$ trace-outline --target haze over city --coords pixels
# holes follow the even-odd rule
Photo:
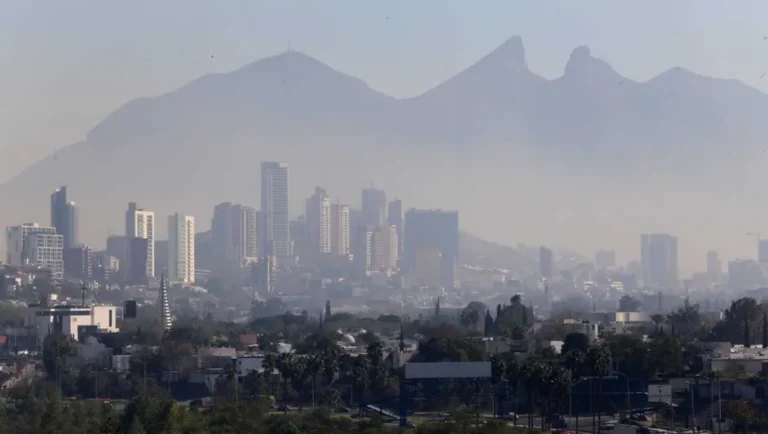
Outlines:
[[[0,153],[0,317],[0,433],[292,433],[657,434],[768,432],[768,99],[768,2],[707,0],[622,2],[611,0],[512,1],[404,0],[164,1],[0,0]]]
[[[759,230],[768,213],[762,197],[765,183],[762,127],[768,98],[732,82],[712,83],[678,72],[680,67],[703,76],[739,81],[765,92],[768,46],[762,26],[768,7],[757,1],[735,5],[713,2],[650,2],[626,7],[607,2],[524,4],[500,2],[469,6],[458,2],[390,2],[369,7],[350,2],[317,5],[300,2],[230,2],[225,6],[170,2],[107,6],[77,2],[9,3],[0,19],[1,62],[0,150],[14,157],[0,160],[3,203],[15,203],[0,213],[2,224],[46,220],[46,193],[67,184],[81,207],[82,240],[99,247],[109,233],[121,232],[121,211],[129,200],[139,201],[164,215],[179,211],[198,216],[198,230],[205,230],[216,198],[258,204],[258,175],[254,169],[261,160],[287,161],[291,166],[291,215],[297,217],[314,185],[325,185],[339,200],[356,206],[360,188],[373,183],[414,206],[460,210],[462,230],[512,247],[518,243],[566,248],[589,256],[600,248],[617,248],[620,263],[640,259],[640,233],[666,232],[678,235],[681,277],[704,268],[704,253],[716,249],[725,260],[756,257],[755,237],[744,234]],[[148,115],[145,107],[117,118],[128,124],[94,126],[127,101],[167,93],[207,74],[223,74],[288,50],[306,55],[365,82],[374,90],[396,98],[422,96],[370,115],[399,125],[394,131],[345,114],[319,129],[296,112],[297,102],[313,117],[332,111],[360,111],[357,90],[331,111],[333,93],[346,94],[346,80],[332,74],[305,89],[295,85],[305,67],[319,67],[302,56],[282,56],[250,77],[242,70],[247,83],[281,84],[280,74],[291,77],[281,92],[309,92],[286,104],[276,129],[269,131],[257,119],[252,127],[232,128],[253,118],[236,118],[234,100],[223,100],[233,118],[193,130],[171,120],[180,116],[177,106],[157,119],[167,122],[150,131],[136,116]],[[676,127],[659,123],[641,111],[619,120],[608,113],[636,111],[640,100],[653,106],[683,88],[688,92],[677,107]],[[524,65],[554,86],[567,86],[574,94],[555,90],[553,102],[537,92],[518,107],[518,84],[538,83],[504,69]],[[491,117],[473,111],[435,113],[444,98],[465,106],[473,98],[487,102],[494,92],[502,97],[489,105]],[[453,81],[462,91],[435,87],[490,54],[490,66],[478,63],[472,76],[480,82]],[[207,117],[217,109],[200,81],[191,92],[196,111]],[[570,58],[576,69],[564,77],[594,80],[585,88],[560,79]],[[595,95],[632,87],[629,94],[608,101]],[[131,160],[116,149],[132,148],[149,159]],[[415,111],[418,125],[402,124],[399,115]],[[212,80],[227,80],[226,88],[237,88],[237,77],[211,75]],[[279,94],[270,96],[267,106],[281,107]],[[259,113],[258,101],[248,101],[250,116]],[[183,173],[189,177],[183,186],[170,181]],[[313,94],[316,85],[328,88],[329,94]],[[80,142],[81,154],[65,146]],[[260,81],[273,66],[271,81]],[[586,106],[590,117],[576,117]],[[130,172],[149,172],[131,180]],[[21,173],[42,158],[36,169]]]

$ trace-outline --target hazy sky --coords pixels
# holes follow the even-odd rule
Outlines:
[[[136,97],[165,93],[205,73],[229,71],[251,62],[286,50],[289,46],[312,55],[343,72],[360,77],[377,90],[399,97],[415,95],[456,73],[515,34],[523,37],[531,70],[547,77],[558,77],[573,47],[588,44],[595,56],[608,60],[621,74],[642,81],[673,66],[681,66],[706,75],[735,78],[768,91],[768,79],[760,80],[768,68],[768,5],[766,1],[647,0],[642,2],[590,1],[513,1],[403,0],[371,1],[141,0],[124,1],[70,0],[0,0],[0,152],[13,158],[0,158],[0,183],[54,149],[79,140],[96,123],[121,104]]]
[[[168,92],[202,75],[213,72],[226,72],[290,48],[304,52],[340,71],[362,78],[374,89],[398,97],[414,96],[462,70],[513,36],[521,35],[525,44],[530,69],[550,79],[560,75],[573,48],[588,44],[594,56],[607,60],[620,74],[641,82],[677,65],[713,77],[734,78],[768,92],[768,41],[768,1],[650,0],[631,2],[608,0],[519,1],[399,0],[373,1],[145,0],[117,1],[79,0],[0,0],[0,152],[0,183],[52,151],[84,138],[87,131],[112,111],[131,99]],[[762,216],[729,211],[721,224],[712,224],[733,247],[730,256],[750,256],[755,244],[741,235],[743,228],[758,226]],[[702,268],[704,250],[698,247],[691,255]],[[635,252],[639,234],[632,232],[626,244]],[[724,212],[722,204],[713,204],[713,213]]]

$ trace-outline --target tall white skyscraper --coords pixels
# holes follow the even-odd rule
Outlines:
[[[350,255],[350,211],[348,205],[335,204],[331,204],[331,253],[338,255]]]
[[[177,213],[168,217],[168,271],[169,281],[181,283],[194,283],[195,277],[195,222],[194,217],[183,215]]]
[[[138,208],[135,202],[131,202],[125,215],[126,224],[125,229],[125,234],[129,242],[133,238],[142,238],[147,240],[147,251],[145,268],[147,277],[155,277],[155,271],[154,267],[155,259],[154,251],[155,247],[155,216],[154,212]],[[130,262],[131,257],[137,257],[137,255],[132,255],[128,252],[127,256]],[[138,264],[129,264],[128,268],[134,268]]]
[[[315,187],[315,193],[306,200],[306,216],[307,230],[310,242],[314,249],[322,253],[330,253],[332,241],[331,238],[331,206],[330,197],[327,195],[326,190],[320,187]]]
[[[285,163],[265,161],[261,163],[261,210],[263,221],[263,228],[264,236],[261,241],[261,255],[271,254],[281,258],[288,258],[291,253],[288,210],[288,167]]]

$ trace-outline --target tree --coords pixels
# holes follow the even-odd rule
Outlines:
[[[467,330],[473,327],[479,322],[480,314],[475,310],[464,309],[460,315],[460,322]]]
[[[744,327],[744,345],[747,349],[751,346],[750,331],[749,319],[744,317],[743,321]]]
[[[306,360],[306,369],[311,379],[312,393],[312,403],[313,409],[315,406],[315,396],[317,388],[317,379],[323,372],[325,359],[322,353],[317,352],[310,355]]]
[[[43,343],[43,360],[46,373],[49,378],[55,378],[61,385],[61,375],[65,368],[67,357],[73,353],[74,348],[68,336],[58,333],[50,333],[45,339]]]
[[[259,350],[264,353],[274,353],[278,351],[278,347],[279,339],[277,335],[269,333],[263,333],[257,337],[257,342]]]
[[[566,335],[562,346],[561,353],[566,354],[571,351],[575,351],[586,352],[589,347],[589,338],[586,334],[578,332],[574,332]]]
[[[493,318],[490,313],[490,310],[487,310],[486,313],[484,323],[484,336],[488,337],[492,335],[493,334],[494,322]]]
[[[698,305],[691,305],[687,303],[681,308],[667,315],[667,322],[671,323],[671,328],[677,332],[687,333],[700,327],[701,322]]]
[[[749,432],[750,427],[756,418],[755,411],[752,407],[749,402],[742,400],[737,401],[733,401],[725,403],[724,414],[727,418],[732,420],[734,424],[734,432]]]
[[[440,313],[440,297],[438,297],[436,301],[435,307],[435,311],[434,315],[435,317],[439,317]]]
[[[763,340],[762,344],[764,349],[768,349],[768,312],[764,312],[763,317]]]
[[[598,426],[601,426],[601,416],[602,410],[600,407],[602,393],[601,395],[602,376],[603,377],[608,374],[611,364],[612,356],[610,350],[605,347],[594,347],[589,349],[586,355],[587,363],[587,368],[591,371],[592,375],[598,377],[598,389],[597,394],[598,410],[597,418]]]
[[[620,312],[635,312],[639,310],[642,305],[640,301],[633,298],[628,295],[625,295],[620,298],[618,307]]]
[[[296,358],[290,353],[281,353],[277,358],[276,363],[276,367],[279,372],[283,382],[283,399],[287,406],[287,402],[289,398],[289,381],[295,376],[297,369],[297,365]]]
[[[666,319],[664,315],[658,314],[654,314],[650,316],[650,318],[653,322],[655,326],[655,333],[658,334],[660,330],[660,327]]]
[[[759,320],[762,315],[763,310],[754,298],[745,297],[732,302],[730,307],[724,313],[723,320],[718,322],[713,329],[712,332],[715,338],[720,340],[746,344],[745,338],[751,337],[753,332],[757,332],[761,325]],[[749,327],[749,332],[746,331]]]
[[[331,305],[330,300],[327,300],[325,306],[325,318],[330,318],[332,315],[331,309]]]
[[[571,372],[572,379],[578,379],[585,375],[586,371],[586,357],[584,352],[576,350],[572,350],[565,354],[564,362],[564,366],[568,368]]]

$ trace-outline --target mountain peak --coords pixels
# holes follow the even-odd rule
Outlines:
[[[591,50],[586,46],[579,46],[573,50],[565,67],[565,76],[571,76],[581,78],[586,78],[589,76],[596,76],[604,78],[612,78],[618,75],[614,69],[606,62],[591,55]]]
[[[480,63],[494,64],[508,70],[514,70],[527,69],[525,54],[525,50],[521,36],[513,36],[506,41],[482,59]]]

